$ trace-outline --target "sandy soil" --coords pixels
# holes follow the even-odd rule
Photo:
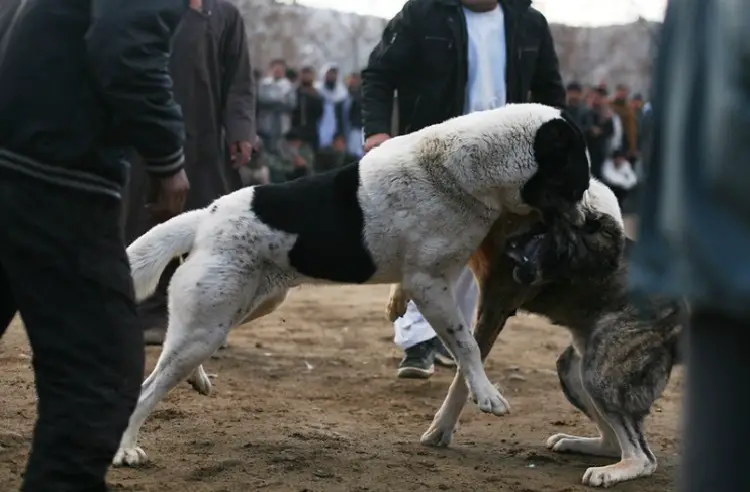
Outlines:
[[[395,379],[398,352],[391,342],[392,330],[382,313],[388,287],[305,287],[292,292],[286,304],[276,313],[232,333],[230,349],[208,362],[207,371],[216,374],[212,396],[200,396],[183,383],[160,404],[143,429],[141,443],[153,461],[143,469],[114,469],[108,477],[115,491],[199,491],[232,492],[265,491],[324,492],[347,491],[461,491],[566,492],[590,490],[579,484],[586,467],[607,464],[607,459],[553,454],[542,445],[550,433],[591,433],[595,429],[563,399],[553,368],[557,355],[567,344],[567,333],[537,317],[519,316],[506,328],[487,365],[490,378],[500,384],[514,409],[511,415],[501,418],[487,416],[468,406],[451,448],[436,451],[417,443],[447,391],[453,372],[443,369],[427,382]],[[0,343],[0,482],[5,490],[17,490],[25,463],[35,412],[35,399],[27,341],[17,322]],[[661,467],[653,477],[616,487],[620,491],[661,492],[671,489],[676,468],[681,375],[677,373],[647,424],[650,441]],[[148,349],[149,369],[154,365],[159,350]]]

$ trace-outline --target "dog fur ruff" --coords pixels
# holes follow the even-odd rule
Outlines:
[[[501,416],[509,411],[506,401],[485,375],[478,348],[467,322],[463,320],[452,297],[451,284],[502,214],[526,215],[537,209],[551,216],[559,212],[573,215],[589,183],[589,163],[583,135],[558,109],[536,104],[523,104],[462,116],[386,142],[357,162],[336,170],[285,183],[245,188],[220,198],[204,209],[187,212],[151,229],[127,248],[138,301],[153,293],[163,270],[174,257],[189,254],[176,271],[169,286],[169,324],[161,356],[145,383],[114,460],[114,465],[138,465],[148,458],[137,445],[137,432],[159,400],[185,377],[199,393],[208,393],[211,385],[201,365],[219,348],[230,328],[273,312],[283,301],[290,287],[313,283],[373,284],[398,282],[407,287],[417,305],[456,359],[481,411]]]
[[[598,426],[600,437],[580,437],[557,433],[546,440],[547,447],[556,452],[568,452],[620,458],[617,464],[588,468],[581,479],[588,486],[609,487],[621,482],[652,475],[657,467],[656,458],[649,448],[643,430],[644,419],[667,384],[673,365],[679,362],[679,344],[682,331],[679,322],[680,304],[662,299],[649,299],[640,309],[630,299],[627,291],[626,238],[619,206],[613,192],[600,182],[593,180],[581,203],[585,221],[579,226],[560,220],[536,230],[540,223],[521,226],[499,222],[469,262],[482,287],[474,334],[484,360],[488,355],[507,319],[520,309],[547,317],[555,324],[566,327],[572,335],[572,344],[558,357],[557,370],[561,386],[567,399]],[[458,371],[444,402],[421,441],[430,446],[449,446],[469,392]],[[398,317],[405,308],[409,294],[395,285],[387,309],[389,318]]]

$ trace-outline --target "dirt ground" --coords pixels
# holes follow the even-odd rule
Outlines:
[[[418,441],[443,399],[452,378],[451,370],[442,369],[429,381],[399,380],[394,377],[399,355],[392,342],[392,329],[382,315],[388,287],[305,287],[295,290],[278,312],[230,334],[231,347],[207,363],[207,372],[216,374],[213,394],[200,397],[186,383],[178,387],[159,406],[142,430],[141,443],[152,460],[144,469],[113,469],[108,479],[116,491],[204,491],[227,492],[270,491],[316,492],[353,491],[459,491],[568,492],[588,490],[579,483],[586,467],[609,464],[607,459],[553,454],[542,445],[548,436],[557,432],[589,434],[595,429],[565,401],[553,370],[557,355],[567,344],[567,333],[540,318],[522,315],[510,321],[488,362],[488,375],[501,385],[512,406],[512,415],[500,418],[482,414],[469,405],[451,448],[435,450],[421,446]],[[18,490],[35,415],[35,398],[27,343],[19,323],[14,324],[0,344],[0,483],[10,484],[5,490]],[[655,476],[616,487],[621,491],[662,492],[671,489],[677,464],[681,374],[677,371],[664,397],[658,401],[646,429],[661,466]],[[148,349],[148,369],[153,366],[159,350]]]

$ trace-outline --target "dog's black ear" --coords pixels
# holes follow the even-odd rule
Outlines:
[[[580,201],[589,184],[590,174],[585,139],[582,132],[572,120],[568,121],[563,116],[544,122],[537,130],[534,143],[535,158],[538,168],[536,174],[523,186],[522,197],[526,203],[541,210],[558,208],[564,205],[571,205]]]
[[[556,118],[542,124],[537,131],[534,144],[534,149],[537,161],[541,165],[552,164],[553,159],[559,159],[566,154],[568,150],[574,142],[575,138],[575,130],[564,119]]]

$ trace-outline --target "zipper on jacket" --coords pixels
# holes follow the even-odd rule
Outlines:
[[[457,91],[455,105],[457,103],[458,115],[463,114],[465,105],[466,93],[466,86],[468,79],[468,64],[466,51],[468,46],[468,35],[465,16],[462,8],[460,7],[454,11],[457,15],[459,21],[458,32],[458,62],[462,65],[458,68],[461,70],[460,74],[459,86]],[[448,20],[452,33],[456,33],[456,18],[449,13]],[[463,51],[459,48],[464,47]]]
[[[506,67],[506,103],[517,102],[522,102],[524,98],[516,101],[514,95],[517,90],[520,62],[522,58],[521,49],[516,50],[517,24],[517,19],[518,13],[512,10],[512,6],[507,2],[501,2],[501,7],[504,8],[504,17],[509,20],[505,23],[506,31],[507,58]],[[513,56],[517,53],[516,57]]]

